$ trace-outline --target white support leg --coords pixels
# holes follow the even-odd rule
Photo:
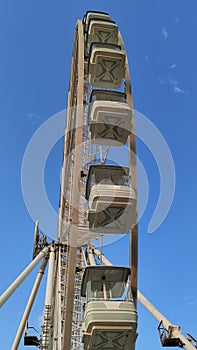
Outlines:
[[[25,310],[20,324],[14,341],[12,346],[11,350],[17,350],[23,333],[25,328],[26,323],[28,319],[30,312],[36,296],[38,290],[47,264],[48,260],[49,259],[45,258],[42,263],[33,287]]]
[[[94,265],[92,266],[96,265],[96,262],[94,257],[93,250],[91,247],[88,247],[87,250],[87,252],[89,263],[91,266]]]
[[[1,308],[4,304],[10,297],[14,292],[20,285],[31,272],[34,268],[40,261],[48,252],[49,251],[49,247],[45,247],[36,257],[25,269],[18,277],[10,286],[0,297],[0,306]]]
[[[94,253],[98,258],[100,260],[106,265],[110,266],[113,264],[104,256],[105,255],[98,250],[99,249],[93,248],[93,251]]]
[[[44,317],[44,321],[42,329],[42,349],[50,349],[51,344],[52,328],[52,323],[51,325],[52,319],[52,303],[53,299],[54,283],[54,278],[55,258],[55,246],[52,245],[51,248],[49,258],[49,264],[47,280],[46,293],[45,300]]]

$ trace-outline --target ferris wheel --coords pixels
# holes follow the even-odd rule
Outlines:
[[[68,95],[61,188],[60,193],[57,241],[48,243],[45,235],[40,232],[38,221],[35,226],[33,254],[32,262],[0,298],[0,305],[4,304],[9,297],[38,263],[42,263],[11,350],[17,350],[24,331],[24,345],[37,347],[44,350],[135,350],[137,335],[137,299],[159,320],[159,330],[162,346],[180,347],[190,350],[197,348],[197,341],[190,335],[184,336],[178,327],[170,323],[138,290],[138,199],[136,153],[136,143],[132,94],[128,60],[122,38],[117,25],[108,13],[88,11],[82,20],[78,20],[75,29]],[[112,265],[102,252],[102,243],[99,249],[95,247],[94,242],[110,234],[130,234],[130,266],[126,267]],[[40,338],[28,324],[29,315],[47,264],[48,270],[42,332]],[[124,157],[128,157],[128,166],[112,164],[108,158],[110,147],[120,148]]]
[[[103,342],[109,341],[109,347],[116,343],[118,347],[131,343],[135,344],[137,323],[136,307],[137,293],[137,188],[136,163],[136,153],[133,109],[128,62],[122,39],[116,24],[107,13],[88,11],[82,21],[77,22],[75,33],[72,58],[67,110],[67,119],[60,200],[58,241],[63,245],[59,253],[59,277],[64,281],[60,301],[55,312],[62,315],[61,319],[62,327],[61,340],[63,349],[80,349],[83,343],[84,349],[101,348]],[[131,241],[132,252],[131,259],[131,268],[109,267],[103,267],[104,261],[101,253],[96,250],[92,242],[106,234],[123,234],[129,232],[132,228]],[[133,300],[128,302],[128,307],[133,307],[133,313],[130,321],[123,321],[121,325],[117,326],[118,319],[113,325],[114,312],[110,309],[110,302],[121,297],[122,286],[119,294],[113,296],[113,290],[109,287],[127,284],[127,288],[133,292]],[[108,153],[110,147],[120,147],[128,142],[130,154],[129,168],[108,164]],[[105,315],[104,310],[97,310],[102,320],[88,320],[95,316],[91,308],[91,302],[93,309],[97,306],[97,299],[104,300],[104,293],[107,300],[111,297]],[[122,317],[122,311],[118,309],[117,303],[117,318]],[[84,298],[88,299],[87,307],[84,306]],[[107,315],[111,312],[108,322]],[[59,285],[57,280],[57,290]]]

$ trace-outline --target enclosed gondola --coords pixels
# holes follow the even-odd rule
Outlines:
[[[91,231],[105,233],[126,233],[134,226],[136,219],[136,194],[130,183],[129,168],[119,166],[105,165],[94,165],[89,168],[86,186],[86,198],[88,201],[89,208],[88,212],[89,230]]]
[[[84,306],[84,311],[82,327],[83,336],[82,337],[82,341],[84,345],[84,350],[102,350],[106,349],[115,350],[126,350],[128,349],[133,350],[137,334],[137,314],[135,306],[133,302],[130,284],[129,281],[130,269],[126,267],[108,266],[90,266],[85,269],[82,282],[81,295],[86,298],[86,302]]]
[[[105,90],[93,90],[91,94],[89,106],[89,113],[88,111],[90,130],[90,137],[93,142],[99,144],[103,145],[118,146],[123,145],[127,142],[128,137],[131,133],[131,126],[132,110],[128,104],[126,100],[126,94],[120,92]]]
[[[100,43],[92,43],[90,48],[89,67],[89,83],[94,86],[104,88],[119,88],[125,75],[125,64],[126,56],[124,51],[122,51],[119,45],[106,44]]]

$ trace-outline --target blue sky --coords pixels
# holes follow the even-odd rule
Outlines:
[[[120,2],[116,0],[85,1],[73,0],[73,2],[48,0],[18,1],[8,0],[0,5],[0,40],[1,44],[0,67],[0,100],[1,142],[0,153],[1,161],[0,184],[1,251],[0,258],[0,294],[9,285],[26,265],[31,261],[34,224],[24,204],[21,187],[21,167],[24,153],[29,140],[40,125],[53,115],[66,107],[66,101],[74,30],[76,21],[89,9],[107,11],[117,23],[123,36],[130,64],[135,109],[141,112],[153,122],[163,135],[172,153],[176,171],[176,188],[174,200],[169,213],[163,224],[152,234],[147,234],[147,228],[158,199],[159,189],[159,174],[154,158],[142,141],[138,140],[138,155],[146,171],[150,190],[148,204],[139,225],[139,288],[173,323],[181,325],[183,330],[197,336],[196,322],[197,302],[196,263],[196,250],[197,242],[195,224],[197,206],[196,201],[196,185],[197,171],[196,150],[197,146],[196,67],[197,52],[196,41],[196,20],[197,2],[193,0],[137,0]],[[10,350],[12,342],[33,281],[34,272],[0,311],[0,341],[2,350]],[[59,141],[51,153],[46,164],[45,183],[48,197],[56,210],[58,206],[61,162],[62,158],[62,141]],[[139,336],[137,342],[137,349],[159,350],[160,345],[157,333],[157,322],[139,304]],[[115,265],[128,264],[128,236],[115,243],[105,248],[105,253]],[[44,286],[42,288],[30,319],[30,324],[38,328],[44,300]],[[21,344],[19,350],[24,349]]]

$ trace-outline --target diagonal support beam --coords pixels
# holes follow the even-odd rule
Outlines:
[[[44,258],[43,262],[42,263],[33,287],[26,307],[20,324],[14,341],[12,346],[11,350],[17,350],[23,333],[30,313],[35,299],[37,293],[47,264],[48,260],[48,258]]]
[[[195,346],[191,344],[191,343],[182,333],[179,326],[174,325],[156,308],[139,290],[137,294],[139,302],[160,322],[162,321],[163,326],[166,331],[171,333],[171,337],[174,338],[178,338],[184,343],[183,348],[187,350],[195,350],[196,348]]]
[[[25,269],[18,277],[10,286],[0,297],[0,306],[1,308],[4,304],[10,297],[21,284],[25,279],[43,258],[48,254],[50,247],[48,246],[49,247],[45,247],[36,257]]]

